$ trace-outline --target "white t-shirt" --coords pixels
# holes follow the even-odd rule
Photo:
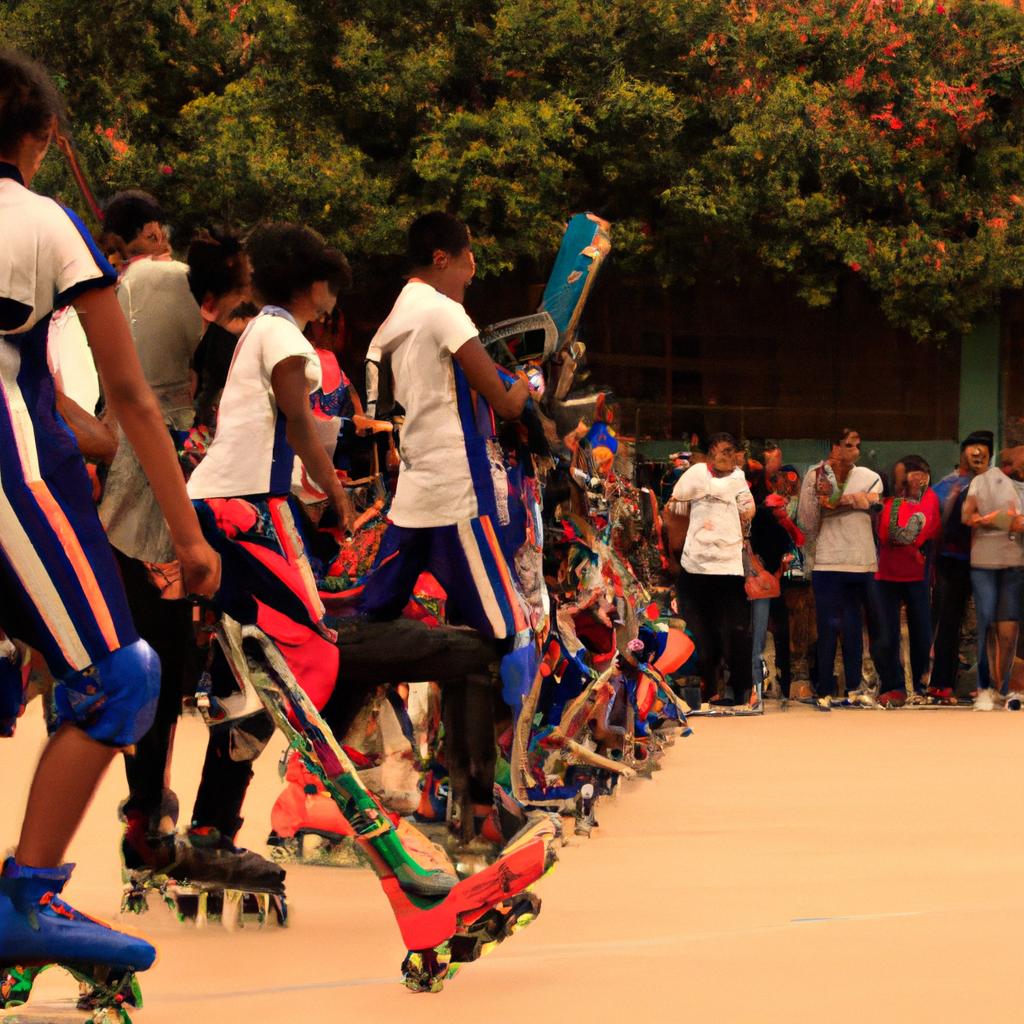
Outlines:
[[[743,472],[737,468],[727,476],[715,477],[705,463],[698,463],[683,473],[674,487],[671,501],[689,503],[689,524],[681,560],[682,566],[687,573],[718,575],[743,575],[743,535],[740,510],[754,512],[754,502]]]
[[[99,381],[92,353],[76,310],[71,305],[56,312],[50,322],[48,340],[48,359],[51,371],[59,390],[88,412],[94,412],[100,395]]]
[[[188,492],[191,498],[229,497],[289,494],[295,452],[286,439],[286,418],[280,413],[272,392],[271,375],[276,365],[289,357],[300,356],[306,358],[306,380],[310,393],[321,385],[320,365],[313,347],[287,312],[276,307],[267,307],[248,325],[238,341],[222,394],[215,437],[208,453],[192,473],[188,483]]]
[[[68,305],[83,291],[92,287],[112,285],[116,279],[112,270],[99,252],[85,228],[71,212],[62,208],[52,200],[33,193],[12,177],[0,174],[0,225],[3,229],[0,247],[0,296],[5,302],[0,331],[12,334],[27,332],[55,309]]]
[[[469,388],[452,357],[464,344],[480,333],[462,306],[422,281],[410,281],[403,289],[386,321],[382,324],[371,343],[367,358],[379,363],[381,356],[390,356],[396,399],[407,412],[401,435],[401,463],[396,493],[389,517],[399,527],[425,528],[450,525],[482,515],[493,506],[493,486],[483,435],[476,429],[473,411],[469,406]]]

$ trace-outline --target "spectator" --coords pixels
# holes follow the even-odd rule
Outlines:
[[[1001,452],[1000,465],[976,476],[969,486],[962,512],[963,523],[972,528],[970,559],[971,582],[977,619],[978,670],[978,690],[974,705],[977,711],[992,711],[1007,691],[1018,637],[1022,587],[1024,583],[1024,514],[1024,444],[1018,444]],[[997,693],[993,694],[993,677],[997,682]],[[988,635],[994,625],[995,636]]]
[[[803,543],[803,533],[789,517],[785,497],[773,493],[767,495],[759,502],[751,525],[750,540],[752,550],[761,560],[766,570],[780,577],[792,561],[794,549]],[[782,596],[780,583],[780,596],[751,600],[752,664],[754,684],[764,677],[763,653],[770,623],[774,625],[775,659],[782,697],[787,700],[790,694],[791,674],[789,623],[788,609]]]
[[[841,634],[846,692],[861,702],[874,702],[864,696],[861,684],[863,653],[863,613],[867,616],[872,657],[881,676],[891,665],[884,644],[876,579],[877,561],[871,518],[872,508],[880,504],[883,487],[877,472],[856,465],[860,452],[861,437],[855,429],[845,427],[834,442],[828,459],[811,467],[802,485],[798,520],[810,539],[816,539],[812,584],[815,600],[818,637],[815,692],[819,709],[829,711],[835,691],[834,662],[837,642]],[[882,692],[896,688],[889,677],[882,680]]]
[[[974,478],[988,469],[993,455],[994,441],[992,432],[983,430],[970,433],[960,444],[960,461],[956,470],[933,486],[941,511],[941,530],[938,540],[932,608],[934,635],[933,665],[928,693],[931,700],[952,704],[956,702],[955,691],[958,670],[961,628],[971,591],[970,567],[971,529],[962,521],[962,510],[969,486]]]
[[[926,685],[931,643],[931,624],[929,604],[929,585],[925,547],[938,533],[941,527],[939,501],[929,486],[930,466],[920,455],[907,455],[893,467],[893,495],[885,501],[878,524],[878,533],[881,544],[879,552],[878,584],[887,649],[891,659],[889,677],[903,683],[904,675],[900,657],[900,607],[906,606],[914,700],[921,703],[927,700]],[[883,707],[901,706],[907,702],[905,685],[880,693],[879,702]]]
[[[682,567],[677,586],[680,611],[695,639],[702,678],[708,692],[716,692],[719,663],[724,659],[729,675],[728,686],[717,703],[742,705],[748,703],[751,688],[752,644],[749,609],[744,586],[743,547],[744,526],[754,517],[754,502],[742,470],[736,467],[737,444],[731,434],[721,433],[710,436],[707,447],[707,462],[694,465],[681,476],[674,487],[671,500],[672,511],[688,519],[681,561]]]
[[[98,513],[112,545],[136,627],[161,659],[160,694],[154,724],[124,759],[130,795],[121,809],[127,827],[121,850],[128,870],[146,867],[165,869],[187,857],[192,878],[199,877],[200,859],[225,862],[235,857],[235,850],[200,851],[171,840],[174,798],[164,790],[172,739],[181,708],[182,691],[192,639],[192,607],[178,583],[178,572],[167,524],[133,446],[121,431]],[[186,263],[140,254],[126,265],[117,293],[145,376],[159,403],[165,430],[177,441],[194,420],[188,366],[206,322],[217,320],[248,295],[250,268],[239,239],[227,231],[206,231],[191,242]],[[237,775],[238,765],[226,758],[208,757],[196,805],[227,803],[224,768]],[[131,247],[136,241],[125,222],[120,225],[120,237]],[[136,215],[134,224],[142,231],[148,211]],[[195,827],[211,824],[196,813]]]

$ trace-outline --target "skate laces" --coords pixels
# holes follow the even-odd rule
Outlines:
[[[48,907],[52,912],[69,920],[75,920],[82,916],[62,900],[54,892],[45,892],[39,900],[39,907]]]

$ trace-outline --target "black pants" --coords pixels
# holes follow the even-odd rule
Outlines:
[[[789,697],[792,677],[791,662],[791,645],[789,615],[789,610],[784,598],[781,596],[772,600],[769,621],[769,630],[773,635],[775,642],[775,661],[779,676],[780,689],[785,697]]]
[[[934,634],[934,656],[930,684],[931,688],[955,690],[958,671],[961,629],[971,591],[970,561],[940,556],[936,562],[936,576],[932,606],[932,619]]]
[[[188,601],[162,600],[144,564],[114,549],[131,613],[140,637],[148,643],[159,656],[161,667],[161,684],[155,720],[149,731],[136,745],[135,755],[125,755],[125,766],[130,795],[124,809],[147,815],[156,813],[161,805],[171,737],[181,711],[186,662],[192,643],[192,607]]]
[[[737,704],[744,704],[749,700],[751,688],[752,646],[750,606],[745,593],[743,577],[738,575],[717,575],[689,573],[683,569],[677,581],[677,590],[679,609],[695,640],[701,676],[707,692],[712,694],[716,691],[719,664],[724,660],[729,672],[730,685]]]
[[[134,755],[124,756],[129,795],[123,811],[149,817],[158,817],[162,801],[173,733],[181,711],[184,692],[191,690],[198,675],[198,657],[193,638],[192,607],[188,601],[163,600],[151,580],[144,564],[115,550],[130,609],[139,634],[154,650],[161,661],[161,685],[155,721],[147,734],[137,743]],[[236,760],[231,756],[230,729],[213,728],[210,737],[192,818],[193,825],[216,827],[224,836],[233,837],[241,825],[240,809],[252,775],[251,760]],[[226,685],[219,695],[226,695],[235,688],[225,665],[223,673],[215,673]]]

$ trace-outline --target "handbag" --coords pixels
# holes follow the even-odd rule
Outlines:
[[[745,541],[743,552],[744,578],[744,587],[748,600],[755,600],[773,598],[781,596],[781,588],[780,573],[770,573],[765,567],[759,556],[754,553],[749,541]]]

